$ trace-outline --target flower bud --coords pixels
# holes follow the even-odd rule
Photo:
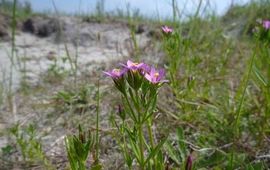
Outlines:
[[[86,140],[85,137],[86,139],[85,134],[82,130],[81,126],[79,124],[79,141],[80,139],[81,143],[85,143]]]
[[[192,170],[193,159],[191,155],[189,155],[186,161],[186,163],[185,170]]]
[[[125,112],[121,105],[118,105],[118,114],[122,120],[125,120],[126,116]]]

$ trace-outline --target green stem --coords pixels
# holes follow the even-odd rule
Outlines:
[[[140,113],[139,109],[140,111],[139,107],[140,108],[139,104],[139,100],[138,96],[139,96],[137,91],[135,91],[135,95],[136,95],[134,99],[134,95],[132,91],[132,90],[129,91],[131,99],[138,113]]]
[[[175,0],[172,0],[172,4],[173,18],[173,22],[177,21],[176,20],[176,6],[175,8],[176,4],[175,6]]]
[[[78,161],[80,162],[78,162],[79,166],[79,170],[85,170],[85,162]]]
[[[144,141],[143,130],[142,125],[139,125],[139,141],[140,155],[141,153],[140,157],[140,161],[139,163],[140,165],[140,169],[143,170],[144,170]]]
[[[147,125],[148,133],[150,141],[151,148],[154,149],[155,148],[154,139],[152,127],[152,118],[149,118],[148,121]],[[154,169],[156,169],[156,167],[155,167],[157,163],[156,162],[155,156],[153,159],[154,163]]]
[[[10,107],[11,112],[14,114],[14,120],[16,120],[16,115],[14,113],[12,100],[13,100],[12,91],[13,81],[13,69],[14,65],[15,49],[15,39],[16,23],[16,12],[17,4],[17,0],[15,0],[13,1],[12,16],[12,36],[11,53],[10,61],[11,63],[10,71],[9,82],[9,87],[8,91],[9,89],[8,99]]]
[[[139,123],[139,144],[141,157],[139,158],[141,158],[140,162],[141,170],[144,170],[144,143],[143,128],[143,123],[142,123],[144,115],[142,115],[141,111],[139,106],[137,107],[135,107],[137,111],[138,115]],[[138,91],[135,91],[136,98],[138,102],[139,105],[139,96]],[[132,101],[135,102],[137,101]]]
[[[123,150],[124,148],[124,154],[128,154],[127,148],[129,147],[127,147],[126,138],[124,133],[121,128],[121,133],[123,137],[124,146]],[[123,123],[123,127],[125,127],[125,122],[123,119],[122,125]],[[131,169],[131,168],[128,164],[128,168]],[[127,156],[125,155],[124,155],[125,157]]]
[[[139,104],[140,106],[139,99],[140,99],[139,96],[138,91],[135,91],[136,98],[137,100],[137,105],[135,100],[133,101],[138,114],[138,118],[140,123],[142,123],[144,115],[142,115],[141,110]]]
[[[98,83],[97,96],[97,102],[96,117],[96,160],[94,161],[98,162],[99,158],[99,120],[100,104],[100,86],[99,81],[98,79]]]
[[[135,123],[138,122],[137,118],[130,103],[126,94],[125,93],[124,97],[131,112],[131,115]]]
[[[240,101],[240,103],[237,109],[237,113],[235,122],[234,127],[234,129],[237,128],[236,132],[237,136],[239,132],[237,131],[239,131],[238,127],[239,121],[241,115],[241,111],[243,103],[244,103],[244,99],[247,87],[251,73],[251,72],[253,65],[254,59],[256,54],[255,50],[256,51],[255,49],[254,52],[252,56],[248,72],[247,77],[245,82],[244,87]]]
[[[149,137],[151,146],[153,149],[155,147],[154,142],[153,133],[152,128],[152,124],[151,120],[148,120],[147,126],[148,130]]]
[[[75,65],[69,51],[67,43],[66,37],[65,35],[61,37],[65,38],[64,39],[64,46],[67,58],[69,62],[70,66],[71,69],[73,74],[77,74],[76,68],[77,70],[76,66],[73,65]],[[54,9],[58,19],[59,17],[60,19],[60,16],[59,11],[58,11],[54,0],[52,0],[52,4]],[[59,23],[58,21],[59,31],[60,36],[63,32],[64,34],[63,30],[63,27],[60,21]]]

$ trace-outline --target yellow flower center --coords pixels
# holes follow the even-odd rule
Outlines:
[[[140,63],[132,63],[132,66],[136,66]]]
[[[113,73],[117,73],[116,74],[120,73],[120,69],[113,69]]]
[[[159,75],[159,73],[157,72],[154,74],[155,75],[153,76],[157,78]]]

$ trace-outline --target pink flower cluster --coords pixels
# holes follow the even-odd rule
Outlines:
[[[137,72],[138,71],[145,79],[154,84],[160,83],[167,82],[167,80],[164,80],[165,76],[165,70],[163,69],[157,69],[148,65],[144,63],[136,63],[129,60],[128,59],[127,64],[119,64],[124,67],[121,69],[114,69],[110,71],[106,72],[104,72],[105,74],[115,80],[122,78],[125,74],[125,73],[129,71],[133,72]]]
[[[267,30],[269,30],[270,28],[270,20],[264,20],[262,23],[263,27]]]
[[[167,26],[162,26],[161,28],[163,32],[163,33],[168,34],[169,34],[173,33],[173,29],[171,27]]]

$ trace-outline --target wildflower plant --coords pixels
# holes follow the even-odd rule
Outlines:
[[[257,63],[258,67],[261,67],[262,70],[265,70],[261,72],[265,72],[265,76],[264,74],[259,72],[259,68],[257,68],[256,65],[254,70],[256,75],[256,76],[258,79],[264,86],[269,88],[269,82],[270,72],[269,68],[270,64],[270,26],[270,20],[263,20],[258,26],[256,29],[255,36],[258,39],[256,40],[260,40],[259,48],[258,52],[256,52],[258,55],[258,59],[259,59]]]
[[[194,95],[199,95],[196,91],[197,77],[196,73],[196,69],[198,65],[201,61],[200,57],[196,57],[196,56],[192,54],[195,44],[190,35],[184,35],[180,28],[172,28],[164,25],[161,29],[163,36],[162,46],[166,56],[165,60],[166,64],[166,69],[169,74],[169,79],[171,88],[176,100],[171,101],[173,102],[177,108],[184,112],[190,105],[180,101],[187,100],[194,100],[192,99],[187,99],[190,97],[194,98]]]
[[[136,63],[128,60],[126,64],[121,64],[122,68],[120,69],[115,69],[104,73],[113,79],[116,88],[121,94],[122,103],[118,107],[119,116],[122,120],[122,124],[118,124],[114,120],[114,125],[116,126],[121,137],[119,141],[120,144],[125,143],[121,146],[127,166],[131,169],[135,159],[140,169],[162,169],[162,164],[157,157],[166,139],[166,138],[157,143],[152,130],[153,122],[153,116],[156,106],[159,88],[166,82],[165,77],[165,71],[162,69],[157,69],[144,63]],[[146,130],[148,134],[146,136],[143,130]]]
[[[267,44],[270,44],[270,20],[263,20],[260,22],[258,22],[257,27],[255,29],[255,34],[257,38],[258,36],[258,39]]]
[[[266,101],[264,102],[260,102],[260,107],[261,111],[265,113],[261,116],[264,117],[264,118],[261,124],[264,127],[269,127],[269,122],[266,120],[269,120],[270,116],[270,68],[270,20],[263,20],[257,27],[256,29],[255,36],[257,43],[257,48],[254,49],[254,53],[256,54],[255,62],[253,66],[254,80],[254,81],[258,87],[260,87],[261,94],[262,100]],[[268,133],[265,131],[261,131],[260,136],[264,136]]]
[[[178,82],[179,76],[178,77],[181,61],[181,56],[184,54],[182,54],[185,50],[185,48],[181,50],[183,47],[182,39],[179,33],[171,28],[167,26],[166,26],[161,27],[161,28],[163,35],[163,48],[165,52],[168,57],[166,58],[167,60],[170,83],[172,87],[175,94],[178,94],[177,89],[179,86]]]

